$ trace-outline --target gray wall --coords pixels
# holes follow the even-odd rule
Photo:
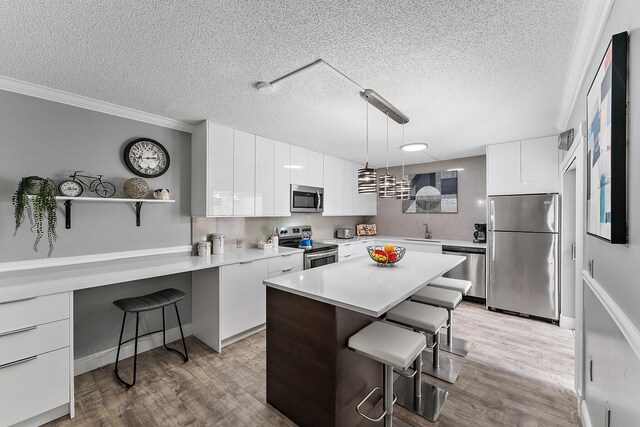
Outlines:
[[[3,214],[0,223],[0,262],[38,259],[47,257],[47,241],[43,238],[38,254],[32,250],[34,236],[24,224],[15,238],[11,197],[21,176],[36,175],[52,178],[57,183],[75,169],[86,170],[88,174],[104,174],[106,179],[119,183],[134,176],[126,167],[122,159],[122,151],[127,142],[136,137],[147,137],[157,140],[167,148],[171,157],[171,167],[162,177],[147,180],[151,188],[169,188],[176,204],[142,206],[142,227],[136,227],[133,206],[125,203],[77,203],[73,204],[72,227],[69,231],[64,228],[64,212],[59,210],[58,239],[53,257],[71,256],[173,246],[190,244],[190,134],[135,121],[4,91],[0,91],[0,125],[3,153],[0,170],[0,210]],[[183,289],[190,295],[191,274],[181,274],[157,279],[150,279],[75,292],[75,356],[80,357],[113,347],[117,343],[121,314],[111,303],[115,299],[149,292],[170,286]],[[182,321],[187,324],[191,321],[190,302],[181,304]],[[144,321],[144,325],[154,329],[162,325],[158,315]]]
[[[476,156],[464,158],[405,166],[405,174],[414,174],[444,171],[451,168],[465,168],[458,175],[458,213],[406,214],[402,213],[402,200],[378,198],[377,216],[367,219],[367,223],[376,223],[379,234],[412,237],[423,237],[425,228],[423,224],[428,222],[434,238],[460,240],[473,240],[474,223],[486,223],[486,156]],[[401,176],[401,167],[393,167],[388,170],[397,177]]]

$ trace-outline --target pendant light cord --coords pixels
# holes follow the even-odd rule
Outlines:
[[[365,168],[368,168],[368,164],[369,156],[368,158],[369,152],[369,113],[368,115],[369,107],[369,103],[367,99],[366,102],[366,161]]]
[[[387,145],[386,149],[387,155],[387,159],[386,170],[387,176],[389,173],[388,169],[389,167],[389,112],[387,109],[386,133]]]
[[[405,169],[404,154],[402,157],[402,175],[401,179],[404,180],[405,174]],[[402,129],[402,144],[404,147],[405,139],[405,125],[403,122]]]

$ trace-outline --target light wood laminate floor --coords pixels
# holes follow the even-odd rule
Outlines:
[[[137,384],[128,391],[116,382],[110,365],[76,377],[76,418],[69,420],[67,416],[54,421],[51,425],[105,426],[204,425],[229,426],[289,426],[294,425],[265,402],[265,331],[225,348],[219,355],[192,336],[187,339],[190,361],[184,365],[177,355],[160,348],[139,355]],[[398,418],[413,425],[466,426],[580,426],[573,389],[574,365],[574,340],[572,332],[549,324],[488,311],[481,305],[465,302],[454,312],[454,324],[457,336],[472,340],[473,346],[467,358],[458,358],[465,363],[455,385],[436,380],[423,374],[423,379],[451,392],[437,423],[433,424],[398,408],[395,414]],[[132,362],[131,357],[120,366],[128,373]],[[446,357],[457,357],[443,352]]]

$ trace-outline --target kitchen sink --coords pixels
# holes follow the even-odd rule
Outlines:
[[[423,242],[436,243],[441,243],[441,241],[439,240],[430,239],[420,238],[407,238],[404,240],[413,241]]]

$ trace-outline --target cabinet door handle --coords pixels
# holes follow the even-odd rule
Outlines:
[[[2,304],[7,304],[21,302],[35,299],[37,297],[29,297],[31,298],[26,298],[15,300],[10,301],[0,302],[0,306]]]
[[[292,270],[293,268],[294,267],[290,267],[282,269],[282,272],[288,272]]]
[[[240,264],[249,264],[253,262],[253,260],[249,261],[241,261]]]
[[[26,332],[31,330],[35,330],[37,327],[37,325],[32,325],[34,326],[31,326],[23,328],[5,332],[0,333],[0,337],[5,336],[11,335],[19,333]]]
[[[0,365],[0,369],[2,369],[17,365],[31,361],[37,359],[37,354],[33,356],[29,357],[15,361]]]
[[[352,254],[348,254],[343,256],[344,258],[348,258],[348,257],[352,256]]]
[[[291,254],[287,254],[281,256],[283,257],[289,257],[295,254],[292,253]]]

